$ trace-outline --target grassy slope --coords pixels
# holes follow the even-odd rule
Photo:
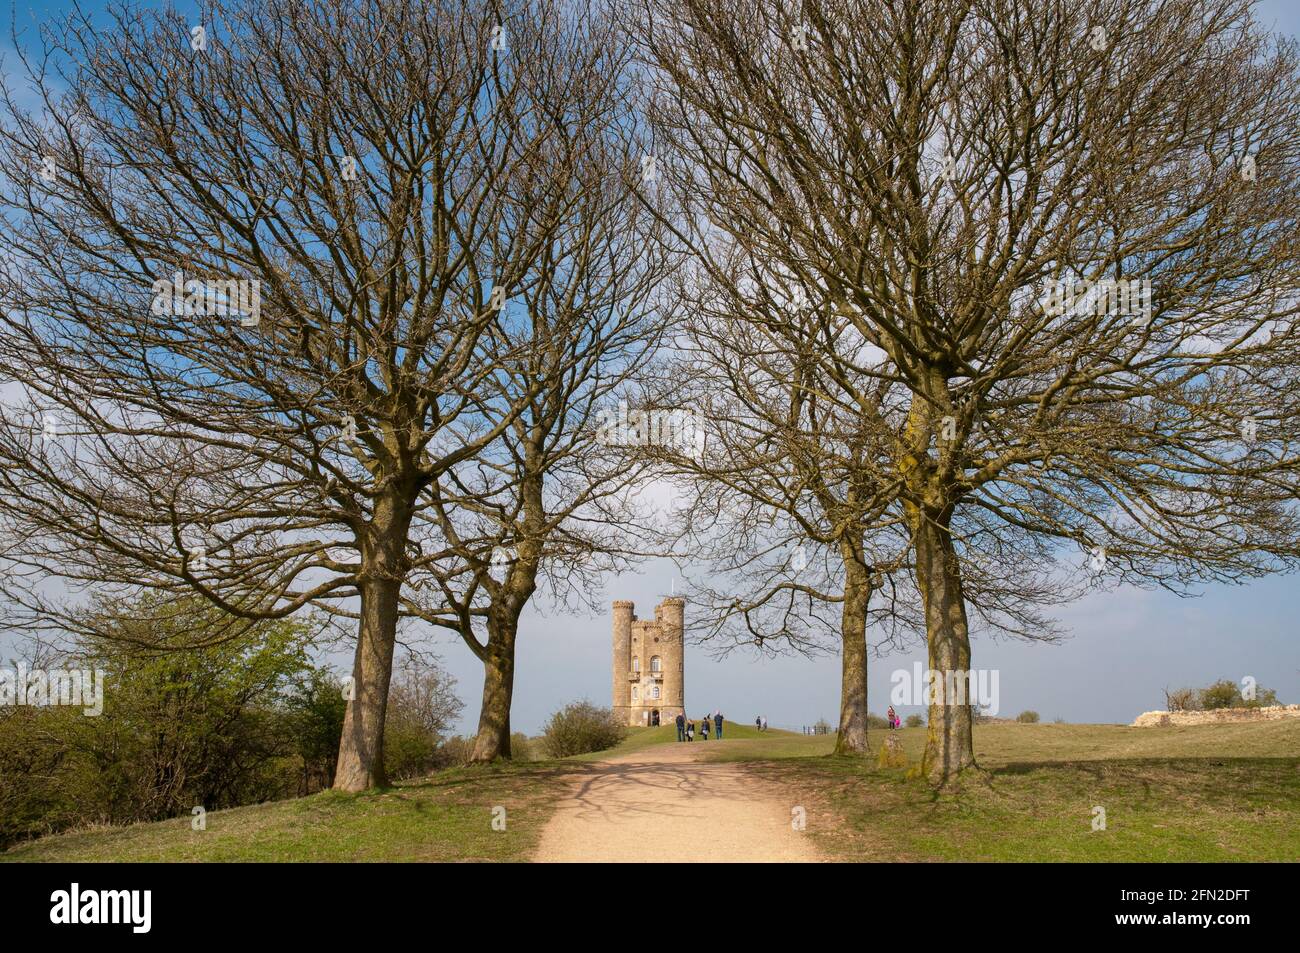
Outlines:
[[[959,794],[939,799],[902,769],[888,770],[848,758],[784,756],[781,760],[753,761],[764,755],[747,742],[715,756],[752,762],[751,769],[786,787],[790,797],[808,809],[808,832],[829,855],[858,860],[1207,861],[1254,860],[1296,861],[1300,853],[1300,722],[1283,721],[1257,724],[1157,728],[1093,725],[990,725],[976,729],[977,758],[989,772],[987,784],[967,784]],[[899,734],[911,761],[919,760],[925,741],[924,729],[903,729]],[[811,756],[830,751],[830,739],[793,737],[784,747],[803,745]],[[1106,831],[1092,831],[1093,807],[1106,809]],[[883,733],[874,732],[873,749]]]
[[[626,739],[612,750],[577,756],[573,760],[588,761],[599,760],[615,755],[627,754],[659,744],[676,742],[676,727],[670,724],[652,728],[631,728]],[[759,757],[784,757],[768,744],[782,737],[801,738],[795,734],[773,730],[761,733],[752,725],[738,725],[724,721],[724,741],[739,740],[756,741],[761,745]],[[704,744],[697,731],[696,741],[691,744]],[[715,741],[711,731],[709,745],[713,745]],[[834,746],[832,741],[827,751]]]
[[[727,725],[722,743],[711,739],[704,750],[714,759],[745,761],[808,810],[808,832],[830,856],[868,860],[1300,860],[1300,721],[1256,724],[1141,729],[1099,725],[988,725],[976,729],[977,757],[990,772],[988,785],[971,784],[960,794],[937,801],[923,783],[865,761],[829,756],[835,738],[774,731],[758,734],[751,725]],[[0,855],[0,860],[130,861],[135,860],[520,860],[530,856],[555,799],[591,767],[583,762],[676,742],[673,725],[634,731],[615,751],[579,759],[451,770],[423,782],[365,795],[323,795],[208,814],[206,832],[190,831],[189,819],[64,834],[23,845]],[[918,759],[924,744],[924,728],[898,732],[911,759]],[[1091,832],[1092,806],[1106,807],[1107,831]],[[491,808],[507,807],[507,831],[491,830]],[[884,732],[874,731],[871,744],[877,748]]]
[[[326,792],[309,797],[208,813],[206,831],[192,831],[189,817],[154,823],[60,834],[24,844],[0,854],[0,861],[402,861],[521,860],[531,856],[554,801],[586,766],[539,762],[447,770],[426,781],[361,795]],[[506,831],[492,830],[492,808],[506,806]]]

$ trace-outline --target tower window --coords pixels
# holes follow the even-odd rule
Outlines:
[[[660,697],[660,686],[656,684],[651,687],[651,698],[657,701]]]
[[[638,700],[638,692],[639,686],[633,685],[631,691],[631,699],[634,701]]]
[[[657,673],[661,671],[661,658],[655,655],[651,660],[651,670],[653,673]]]
[[[632,672],[639,672],[640,668],[639,657],[635,655],[632,660]]]

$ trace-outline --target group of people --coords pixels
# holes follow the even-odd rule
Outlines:
[[[702,740],[709,740],[711,728],[716,739],[721,739],[723,735],[724,718],[720,711],[716,710],[711,716],[707,714],[700,719],[699,729]],[[697,726],[695,721],[687,719],[683,712],[676,716],[675,722],[677,730],[677,740],[689,742],[695,740]]]
[[[722,739],[724,718],[720,711],[716,711],[711,715],[706,715],[699,720],[698,727],[699,734],[702,740],[708,740],[711,730],[717,739]],[[689,742],[695,740],[697,729],[696,721],[689,719],[683,714],[677,714],[675,721],[677,732],[677,740]],[[890,729],[902,728],[902,722],[892,706],[887,710],[887,718]],[[760,715],[754,720],[757,731],[766,731],[768,727],[767,719]],[[804,728],[804,734],[829,733],[829,727],[814,726],[813,728]],[[651,724],[658,725],[658,711],[656,710]]]

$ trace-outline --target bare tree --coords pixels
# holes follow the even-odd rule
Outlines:
[[[11,591],[36,627],[74,622],[68,604],[40,588],[47,575],[108,592],[143,587],[178,599],[196,592],[225,611],[234,630],[313,605],[358,621],[356,656],[335,786],[353,791],[384,783],[382,731],[403,591],[413,563],[436,555],[444,543],[422,511],[433,504],[431,485],[499,440],[543,389],[539,380],[506,396],[490,382],[520,366],[505,326],[518,298],[562,267],[580,284],[589,262],[567,255],[580,147],[564,109],[591,76],[589,58],[569,56],[571,13],[525,0],[346,0],[340,4],[219,2],[203,4],[192,18],[122,6],[94,18],[77,12],[42,31],[39,51],[22,52],[30,89],[8,89],[0,152],[3,179],[3,362],[23,393],[4,407],[0,441]]]
[[[591,604],[603,571],[623,568],[645,549],[652,517],[636,499],[646,463],[610,438],[605,424],[659,343],[670,308],[665,307],[660,287],[676,260],[647,194],[642,148],[626,72],[627,50],[608,19],[597,17],[583,22],[566,54],[583,62],[571,71],[582,78],[555,111],[574,132],[566,157],[573,167],[563,235],[548,249],[547,270],[520,293],[521,319],[501,322],[493,330],[501,367],[484,388],[482,419],[501,435],[481,455],[450,468],[428,487],[433,503],[425,514],[444,546],[413,567],[414,577],[430,598],[411,597],[410,610],[430,622],[455,630],[484,665],[484,686],[473,760],[484,761],[510,755],[510,708],[513,695],[515,650],[521,613],[542,584],[558,605]]]
[[[647,449],[676,476],[690,499],[673,523],[683,530],[676,545],[689,551],[692,562],[709,564],[708,582],[696,583],[691,593],[705,616],[702,642],[720,636],[771,651],[780,646],[813,653],[830,641],[841,656],[842,678],[837,753],[867,752],[867,626],[871,594],[906,551],[906,536],[888,539],[889,511],[895,497],[877,464],[882,457],[873,434],[860,428],[863,418],[841,406],[819,378],[820,360],[807,350],[817,342],[799,329],[817,321],[775,275],[766,275],[733,244],[731,255],[718,252],[726,237],[719,236],[708,268],[687,281],[677,356],[664,370],[653,401],[658,405],[703,408],[708,436],[697,454],[675,447]],[[838,619],[823,616],[823,606],[839,608]],[[881,622],[901,618],[886,611]]]
[[[874,389],[857,395],[865,403],[845,404],[842,389],[824,376],[827,352],[868,376],[880,362],[852,327],[824,336],[827,317],[808,307],[798,284],[737,248],[725,255],[726,236],[714,237],[709,255],[690,279],[677,355],[663,374],[658,402],[706,408],[708,443],[698,456],[659,453],[685,481],[692,502],[673,523],[685,528],[683,542],[693,561],[709,563],[708,583],[697,583],[691,593],[705,608],[707,628],[702,638],[814,652],[830,641],[841,656],[842,680],[837,752],[862,753],[867,750],[867,665],[870,654],[882,655],[909,642],[914,632],[923,632],[916,590],[904,573],[910,539],[889,454],[894,434],[887,422],[904,417],[908,394],[886,373],[877,375]],[[1040,573],[1019,571],[1012,586],[1005,583],[1011,564],[1027,556],[1022,547],[1015,552],[987,551],[971,592],[977,612],[999,631],[1042,641],[1057,637],[1056,629],[1034,607],[1065,596],[1061,587],[1047,588]],[[837,619],[823,616],[822,604],[839,609]],[[868,627],[875,630],[875,648],[868,645]]]
[[[1296,556],[1295,489],[1296,322],[1300,261],[1293,222],[1300,120],[1295,45],[1260,34],[1245,0],[1108,0],[1087,6],[1054,0],[904,0],[887,4],[842,0],[773,4],[745,0],[634,2],[633,28],[657,88],[653,119],[665,159],[693,201],[682,218],[684,237],[708,261],[716,232],[733,237],[757,260],[778,263],[825,316],[821,365],[844,403],[870,418],[882,375],[907,392],[901,415],[886,410],[872,426],[894,434],[888,460],[909,528],[933,669],[959,681],[971,670],[967,586],[975,552],[1015,551],[1020,537],[1038,537],[1051,554],[1071,542],[1087,555],[1079,577],[1183,589],[1203,579],[1238,580],[1292,564]],[[968,699],[939,696],[931,703],[925,769],[941,786],[975,765]],[[878,351],[880,363],[864,369],[833,344],[848,331]]]

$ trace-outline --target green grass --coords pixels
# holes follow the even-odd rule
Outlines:
[[[193,831],[189,817],[127,827],[91,829],[47,837],[0,852],[0,861],[130,862],[135,861],[516,861],[531,856],[555,799],[565,793],[583,766],[552,762],[536,762],[445,770],[429,780],[358,795],[327,791],[310,797],[207,813],[205,831]],[[505,806],[505,831],[492,829],[493,807]]]
[[[1296,861],[1300,853],[1300,720],[1261,723],[1138,729],[1115,725],[994,724],[976,727],[976,753],[987,777],[941,798],[905,770],[878,769],[874,759],[832,756],[834,736],[814,736],[728,724],[723,739],[692,744],[712,760],[741,761],[807,811],[808,833],[829,856],[849,860],[1207,861],[1246,860]],[[192,831],[188,817],[158,823],[72,832],[20,845],[0,855],[1,861],[513,861],[530,857],[556,800],[593,768],[587,762],[676,743],[672,725],[633,731],[615,750],[573,759],[452,769],[422,781],[362,795],[325,794],[207,814],[207,831]],[[898,734],[912,762],[920,759],[926,730],[902,729]],[[506,806],[507,831],[492,830],[492,807]],[[1105,807],[1107,830],[1092,831],[1093,806]],[[871,744],[877,749],[885,732],[872,731]]]
[[[1296,861],[1300,850],[1300,723],[1280,721],[1267,723],[1156,728],[1097,725],[991,725],[976,727],[976,757],[987,772],[986,780],[963,784],[959,792],[939,797],[905,770],[878,769],[874,760],[827,756],[825,738],[793,738],[759,761],[752,750],[737,753],[752,770],[785,787],[788,796],[808,810],[808,832],[827,854],[850,860],[1111,861]],[[919,761],[925,742],[925,728],[898,732],[911,761]],[[1106,830],[1092,830],[1093,807],[1105,808]],[[801,744],[807,753],[790,755],[788,749]],[[874,732],[873,750],[882,733]]]

